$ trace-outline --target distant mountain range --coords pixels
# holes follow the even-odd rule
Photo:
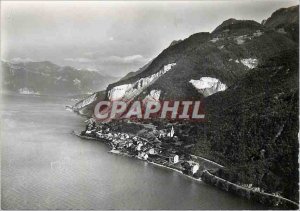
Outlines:
[[[111,76],[105,76],[95,71],[84,70],[82,69],[79,70],[69,66],[62,67],[48,61],[36,62],[7,62],[1,61],[2,66],[3,88],[6,91],[16,92],[22,94],[40,94],[63,95],[75,95],[91,93],[105,88],[108,84],[119,79]]]
[[[227,19],[211,33],[205,32],[193,34],[186,39],[174,42],[143,68],[136,72],[132,73],[115,83],[110,84],[104,91],[97,92],[76,104],[74,110],[91,117],[93,113],[93,108],[97,101],[107,99],[111,100],[133,98],[143,99],[153,93],[161,100],[201,99],[205,103],[206,123],[190,124],[185,127],[190,140],[195,140],[195,145],[191,153],[209,158],[220,163],[227,168],[218,175],[231,181],[263,188],[267,192],[272,193],[276,192],[298,203],[299,197],[298,187],[299,175],[298,171],[299,93],[299,85],[298,81],[299,73],[299,6],[276,10],[267,20],[260,23],[250,20]]]

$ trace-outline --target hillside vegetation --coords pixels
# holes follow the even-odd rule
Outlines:
[[[179,138],[192,144],[191,153],[205,157],[222,164],[225,168],[215,173],[221,177],[236,183],[258,187],[269,193],[276,193],[297,202],[299,198],[298,189],[299,174],[298,170],[299,96],[299,44],[298,40],[299,32],[299,6],[276,10],[266,21],[261,24],[251,20],[227,19],[211,33],[206,32],[194,34],[182,41],[173,43],[162,52],[148,65],[142,70],[108,86],[98,99],[108,99],[108,93],[115,87],[126,84],[130,85],[137,81],[147,77],[160,71],[168,64],[176,63],[171,69],[148,86],[141,87],[135,98],[143,98],[153,90],[160,90],[159,100],[201,99],[205,104],[206,122],[201,123],[189,122],[173,124]],[[206,97],[190,83],[190,80],[198,80],[202,77],[209,77],[217,79],[226,85],[227,89]],[[91,116],[95,102],[84,105],[84,113]],[[157,119],[153,124],[161,125],[166,123]]]

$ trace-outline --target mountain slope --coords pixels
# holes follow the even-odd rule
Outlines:
[[[172,63],[176,63],[172,70],[162,76],[153,84],[146,88],[145,93],[138,96],[142,98],[152,90],[161,90],[161,99],[188,99],[201,96],[195,88],[190,82],[190,80],[198,80],[202,77],[211,77],[219,80],[228,86],[232,85],[236,81],[263,60],[263,58],[267,58],[279,52],[297,47],[296,43],[285,35],[269,29],[253,21],[239,21],[230,19],[222,24],[214,30],[212,34],[206,33],[201,33],[195,34],[175,45],[169,47],[153,60],[150,66],[142,72],[128,79],[109,85],[107,89],[108,93],[114,87],[127,84],[132,84],[139,80],[150,76],[158,72],[166,65]]]
[[[223,177],[232,181],[263,188],[267,192],[272,193],[277,192],[286,197],[298,202],[298,150],[299,146],[297,137],[299,129],[298,117],[299,113],[298,109],[299,105],[298,99],[299,91],[298,76],[299,78],[299,58],[298,49],[282,52],[265,62],[257,68],[252,70],[236,84],[225,91],[208,97],[205,101],[207,122],[198,128],[203,132],[193,152],[210,157],[226,166],[227,169],[218,173]],[[204,144],[210,146],[204,150],[202,146]]]
[[[115,83],[109,85],[106,90],[106,99],[109,99],[109,94],[112,90],[121,89],[123,94],[134,89],[136,94],[130,97],[142,99],[152,91],[156,91],[160,92],[159,100],[172,99],[198,99],[204,97],[205,90],[200,90],[193,86],[192,81],[201,81],[201,78],[209,77],[223,84],[227,87],[231,86],[246,74],[250,70],[254,68],[265,60],[283,51],[298,48],[298,43],[293,40],[288,34],[282,33],[272,28],[267,24],[263,25],[251,20],[242,20],[230,19],[225,21],[211,33],[204,32],[194,34],[187,38],[168,47],[163,51],[148,65],[143,68],[143,71],[139,71]],[[155,78],[155,82],[146,83],[146,85],[135,87],[135,85],[157,74],[170,64],[175,64],[169,71]],[[273,14],[270,18],[269,22],[274,18]],[[214,93],[219,90],[209,90]],[[294,11],[294,9],[287,9],[287,11]],[[295,16],[294,12],[289,16]],[[124,90],[126,86],[129,90]]]
[[[120,79],[119,81],[125,80],[130,78],[142,72],[147,68],[148,68],[148,67],[151,63],[153,61],[151,61],[149,62],[145,65],[137,70],[138,71],[132,72],[130,72]]]
[[[267,19],[264,23],[265,27],[272,28],[276,30],[281,33],[286,34],[291,37],[294,41],[298,42],[299,40],[299,12],[299,5],[287,8],[282,8],[276,11],[272,14],[270,18]]]

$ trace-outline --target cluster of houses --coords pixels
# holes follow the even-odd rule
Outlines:
[[[263,189],[259,187],[255,187],[251,184],[241,184],[241,186],[246,188],[251,189],[258,192],[264,192],[264,190]],[[276,193],[276,197],[278,194],[279,193]],[[273,195],[275,195],[274,192]]]
[[[81,135],[98,138],[107,141],[111,145],[112,149],[128,155],[134,156],[139,159],[146,160],[160,164],[171,166],[175,166],[179,169],[186,172],[191,175],[195,174],[199,169],[199,164],[191,160],[186,160],[178,155],[175,150],[170,147],[166,149],[162,147],[162,141],[165,139],[173,139],[178,143],[178,138],[174,135],[175,131],[173,127],[166,129],[156,131],[154,138],[141,137],[141,136],[114,131],[110,127],[106,125],[102,125],[96,126],[92,121],[87,126],[85,131],[82,131]]]

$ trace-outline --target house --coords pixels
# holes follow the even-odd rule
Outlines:
[[[265,158],[265,149],[261,149],[260,152],[260,158],[263,159]]]
[[[124,142],[119,142],[118,145],[118,149],[123,149],[125,147],[126,143]]]
[[[199,169],[199,164],[197,162],[191,161],[187,161],[188,165],[188,171],[189,171],[193,174],[195,174]]]
[[[159,138],[163,138],[167,136],[167,132],[164,128],[163,130],[159,130],[159,137],[158,135]]]
[[[158,157],[162,157],[160,158],[167,161],[171,164],[175,164],[179,162],[179,156],[175,154],[168,154],[168,152],[165,156],[165,154],[160,154],[161,152],[157,154]]]
[[[144,145],[141,147],[141,151],[146,152],[149,150],[149,146],[148,145]]]
[[[132,146],[134,144],[130,141],[129,141],[127,142],[126,143],[126,147],[128,148]]]
[[[116,139],[113,139],[112,142],[112,144],[116,145],[120,142]]]
[[[138,154],[138,158],[146,160],[148,159],[148,154],[144,152],[139,152]]]
[[[168,137],[173,137],[175,132],[173,126],[172,127],[170,130],[167,134]]]
[[[86,130],[85,134],[91,134],[91,131],[90,130]]]
[[[129,148],[128,146],[128,151],[131,152],[131,153],[136,155],[137,154],[136,151],[136,147],[133,143]]]
[[[156,148],[150,148],[148,152],[150,155],[156,155],[157,153],[158,152],[154,149]]]
[[[141,147],[143,146],[143,143],[140,142],[140,144],[139,142],[136,148],[137,151],[141,151]]]
[[[175,154],[170,154],[168,157],[169,164],[170,163],[174,163],[174,164],[179,162],[179,156]]]

